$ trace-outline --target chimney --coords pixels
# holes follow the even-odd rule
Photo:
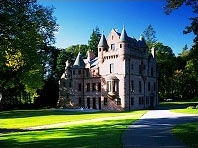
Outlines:
[[[151,49],[151,53],[153,57],[154,59],[155,57],[155,48],[153,46]]]
[[[93,51],[88,50],[87,54],[87,58],[89,62],[90,61],[95,58],[95,55]]]

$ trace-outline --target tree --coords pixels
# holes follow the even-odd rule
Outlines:
[[[144,31],[143,34],[142,34],[145,39],[147,44],[149,48],[150,49],[151,49],[153,45],[157,42],[156,36],[155,35],[156,33],[152,26],[153,25],[149,25]]]
[[[41,56],[39,53],[46,43],[48,45],[55,42],[54,31],[57,31],[58,27],[56,23],[56,19],[52,16],[53,8],[41,6],[34,0],[26,0],[22,1],[14,0],[5,0],[0,2],[0,58],[1,56],[0,65],[0,86],[3,92],[6,92],[6,95],[14,95],[19,98],[25,91],[29,95],[37,96],[36,94],[37,90],[42,88],[43,84],[43,70],[41,62]],[[18,94],[10,93],[13,89],[17,90]],[[9,97],[12,98],[12,96]]]
[[[95,30],[93,30],[92,35],[91,33],[90,40],[88,42],[89,49],[93,51],[97,57],[98,53],[98,46],[100,39],[101,36],[99,28],[96,26]]]
[[[154,46],[156,50],[156,60],[158,67],[158,72],[159,78],[158,76],[159,86],[159,96],[161,99],[166,98],[172,97],[173,95],[173,86],[174,88],[172,81],[172,77],[174,72],[176,68],[175,65],[176,65],[175,56],[172,50],[169,46],[166,46],[159,42],[157,42]]]

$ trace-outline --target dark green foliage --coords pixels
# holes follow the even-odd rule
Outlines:
[[[1,56],[0,65],[0,87],[2,91],[3,95],[3,102],[8,102],[9,99],[13,100],[15,98],[16,102],[20,102],[20,99],[24,100],[24,98],[32,98],[33,96],[37,96],[36,91],[42,88],[43,84],[43,74],[44,74],[41,60],[42,58],[39,52],[43,49],[44,45],[48,45],[54,42],[54,31],[57,31],[56,19],[52,16],[53,8],[47,7],[42,6],[37,4],[36,0],[27,0],[23,1],[13,0],[5,0],[0,2],[0,58]],[[29,103],[33,101],[24,101]]]
[[[98,27],[96,27],[95,30],[94,29],[91,35],[89,42],[88,40],[89,48],[90,50],[94,52],[97,57],[98,53],[98,46],[100,39],[101,36],[100,31]]]

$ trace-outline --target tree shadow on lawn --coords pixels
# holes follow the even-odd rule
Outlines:
[[[134,121],[137,119],[126,119],[122,120],[116,120],[106,121],[94,123],[89,123],[81,125],[66,126],[62,128],[57,128],[45,130],[29,131],[5,134],[0,135],[1,141],[0,139],[0,144],[2,147],[11,148],[36,148],[34,147],[41,148],[39,147],[46,148],[63,148],[61,147],[68,148],[112,148],[110,147],[117,148],[121,148],[121,140],[122,134],[128,125],[129,125]]]

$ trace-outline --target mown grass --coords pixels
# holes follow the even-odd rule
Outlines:
[[[103,114],[108,114],[111,116],[119,116],[121,115],[132,114],[136,116],[132,117],[127,117],[123,119],[115,120],[111,120],[99,122],[93,122],[81,124],[69,125],[59,128],[47,129],[43,130],[31,131],[25,131],[13,133],[9,133],[0,135],[0,143],[1,147],[12,148],[33,148],[37,147],[48,148],[55,148],[53,147],[60,148],[122,148],[121,138],[123,133],[127,126],[141,117],[146,111],[132,111],[134,112],[122,113],[99,113],[85,114],[85,117],[92,115],[102,115],[99,117],[105,116],[109,116]],[[80,114],[82,118],[84,114]],[[76,116],[75,115],[68,115],[70,116]],[[38,117],[41,119],[43,117]],[[25,117],[28,118],[30,117]]]
[[[190,114],[198,114],[198,109],[190,109],[187,108],[183,109],[172,109],[169,111],[177,113]]]
[[[172,130],[172,131],[176,137],[177,137],[181,140],[186,144],[192,148],[198,148],[198,139],[197,141],[198,133],[198,123],[185,123],[187,124],[182,124],[175,126]]]
[[[12,111],[5,111],[0,113],[0,118],[1,122],[0,123],[0,127],[4,129],[14,129],[30,127],[44,125],[59,123],[69,122],[74,121],[84,120],[100,118],[109,117],[121,116],[125,115],[138,114],[140,113],[141,114],[146,111],[126,112],[121,112],[117,113],[111,112],[97,112],[93,113],[77,112],[65,112],[61,111],[45,110],[14,110]]]

